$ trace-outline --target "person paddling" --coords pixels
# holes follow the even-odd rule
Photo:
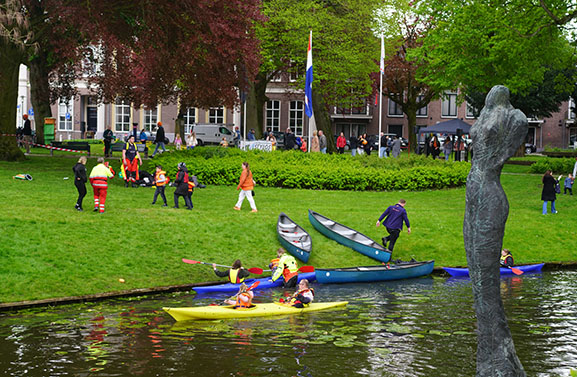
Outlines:
[[[272,276],[272,281],[276,281],[282,274],[283,278],[283,287],[287,288],[291,288],[296,287],[298,280],[298,271],[299,269],[296,261],[294,257],[287,253],[285,249],[280,248],[276,251],[280,258],[278,262],[278,266]]]
[[[243,283],[246,278],[250,275],[250,272],[242,267],[241,260],[237,259],[229,270],[225,271],[220,271],[216,268],[216,264],[212,264],[215,274],[220,277],[228,277],[229,281],[234,284],[238,284]]]
[[[501,266],[506,267],[513,267],[514,265],[514,260],[511,253],[508,249],[503,249],[501,253],[500,262]]]
[[[314,290],[309,287],[309,282],[307,279],[303,279],[299,282],[297,291],[285,302],[296,308],[303,308],[308,306],[314,299]]]
[[[224,302],[229,305],[234,305],[234,308],[250,308],[252,305],[252,300],[254,297],[254,293],[249,289],[245,283],[240,283],[239,290],[237,294],[229,299],[226,299]]]

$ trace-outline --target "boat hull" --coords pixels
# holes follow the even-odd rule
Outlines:
[[[225,292],[229,292],[236,293],[239,288],[239,284],[225,283],[215,285],[194,287],[193,290],[199,294],[206,293]],[[272,283],[269,276],[268,278],[250,279],[245,279],[245,284],[248,286],[252,285],[254,282],[259,281],[259,285],[252,290],[257,290],[277,287],[282,286],[282,277]],[[298,280],[307,279],[310,281],[314,281],[316,279],[315,272],[309,272],[305,273],[299,273]]]
[[[280,243],[289,253],[303,262],[307,263],[309,259],[312,246],[312,240],[309,234],[301,227],[293,221],[285,214],[281,213],[279,216],[277,224],[277,235]]]
[[[292,315],[343,307],[349,303],[343,300],[343,302],[311,303],[307,308],[296,308],[286,305],[274,303],[255,304],[252,308],[244,309],[236,309],[232,306],[213,306],[191,307],[176,308],[164,307],[163,309],[177,321],[192,320],[209,320],[235,318],[245,318],[269,316],[284,315]]]
[[[468,268],[455,268],[443,267],[444,270],[454,277],[469,277],[469,272]],[[540,272],[544,264],[542,263],[540,264],[525,265],[517,266],[513,266],[525,273],[535,273]],[[510,268],[500,267],[500,275],[510,275],[514,274]]]
[[[391,253],[384,248],[384,247],[365,235],[351,228],[345,226],[327,218],[313,211],[309,210],[309,220],[315,229],[327,237],[362,254],[381,262],[388,262],[391,257]],[[359,242],[353,238],[357,238],[363,242]]]
[[[386,265],[329,269],[316,269],[316,278],[319,283],[327,284],[330,283],[346,283],[369,282],[373,282],[404,279],[415,278],[428,275],[433,271],[434,265],[434,260],[425,262],[402,263],[391,265],[388,269]]]

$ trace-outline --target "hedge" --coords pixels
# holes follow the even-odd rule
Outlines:
[[[413,190],[436,189],[464,186],[471,164],[464,162],[448,162],[417,156],[398,159],[380,159],[376,156],[356,156],[332,154],[304,153],[297,151],[277,151],[273,152],[253,151],[244,152],[235,148],[202,147],[192,150],[176,151],[155,157],[153,163],[161,165],[174,180],[179,162],[185,162],[189,171],[205,184],[224,185],[236,185],[242,170],[242,161],[248,161],[258,186],[309,189],[342,190]]]
[[[572,172],[575,164],[575,159],[571,158],[543,158],[545,159],[540,159],[530,166],[529,172],[534,173],[544,174],[547,170],[551,170],[555,174],[563,174],[565,175]]]

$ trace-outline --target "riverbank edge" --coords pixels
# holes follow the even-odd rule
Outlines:
[[[38,307],[48,307],[87,302],[94,302],[117,298],[141,296],[156,294],[162,294],[174,292],[180,292],[190,290],[196,287],[214,285],[223,283],[223,281],[206,282],[158,287],[148,288],[142,288],[120,291],[107,292],[89,295],[66,297],[38,300],[23,301],[8,303],[0,303],[0,312],[15,311]],[[542,270],[577,270],[577,261],[572,262],[565,262],[545,263]],[[431,275],[447,276],[451,276],[444,271],[443,267],[435,267]],[[456,266],[456,268],[460,268],[464,266]]]

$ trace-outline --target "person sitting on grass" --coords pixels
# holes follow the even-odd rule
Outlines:
[[[229,305],[233,305],[235,309],[238,308],[250,308],[252,305],[252,300],[254,297],[254,293],[249,289],[245,283],[240,283],[239,290],[237,294],[229,299],[226,299],[224,302]]]
[[[307,279],[303,279],[299,282],[297,291],[287,300],[284,302],[296,308],[301,308],[308,307],[310,303],[314,300],[314,290],[309,287],[309,282]]]
[[[220,277],[228,277],[230,282],[234,284],[238,284],[243,283],[246,278],[250,275],[250,272],[242,267],[241,260],[237,259],[229,270],[225,271],[221,271],[217,270],[216,266],[213,262],[213,269],[216,275]]]
[[[501,253],[500,264],[504,267],[512,267],[514,264],[514,260],[511,253],[508,249],[503,249]]]

